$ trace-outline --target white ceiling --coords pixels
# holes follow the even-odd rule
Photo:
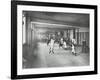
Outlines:
[[[34,18],[31,20],[36,19],[38,21],[42,21],[40,22],[44,21],[43,22],[53,23],[60,24],[58,23],[62,24],[60,23],[64,24],[76,26],[89,27],[89,14],[84,14],[80,13],[82,14],[76,13],[62,13],[48,12],[42,12],[29,11],[25,13],[29,14],[27,15],[32,17],[30,18]]]

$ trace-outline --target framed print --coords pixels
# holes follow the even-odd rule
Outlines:
[[[97,6],[95,5],[89,5],[71,4],[53,3],[41,2],[21,1],[11,1],[11,77],[12,79],[33,78],[52,77],[65,76],[80,75],[97,74]]]

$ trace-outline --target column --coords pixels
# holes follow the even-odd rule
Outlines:
[[[79,45],[79,29],[77,29],[77,45]]]
[[[23,39],[22,40],[24,41],[22,41],[24,45],[26,42],[26,18],[25,13],[23,13],[22,18],[22,35]]]
[[[31,24],[30,17],[28,16],[26,16],[26,42],[29,46],[31,43]]]
[[[73,38],[75,39],[76,38],[75,35],[75,29],[73,29]]]
[[[68,32],[64,31],[64,38],[67,38],[67,33]]]
[[[73,29],[71,29],[70,32],[70,39],[74,38],[73,37]]]

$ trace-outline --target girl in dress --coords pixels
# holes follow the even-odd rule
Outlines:
[[[72,48],[71,46],[72,50],[72,55],[73,53],[76,57],[75,46],[76,42],[75,39],[72,39]]]
[[[54,41],[53,37],[51,37],[49,45],[50,46],[49,53],[50,55],[50,53],[54,53],[54,45],[55,39]]]

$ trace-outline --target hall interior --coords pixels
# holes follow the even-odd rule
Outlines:
[[[89,14],[75,13],[70,13],[52,12],[48,12],[30,11],[23,11],[23,17],[22,15],[23,21],[22,20],[23,38],[23,68],[30,68],[53,67],[74,66],[85,66],[89,65],[89,29]],[[51,34],[53,34],[57,40],[62,37],[66,40],[69,40],[68,44],[73,37],[76,41],[76,53],[78,53],[78,55],[77,56],[73,56],[71,53],[71,47],[70,47],[67,49],[59,48],[57,43],[55,43],[54,48],[55,53],[53,54],[49,54],[49,46],[47,46],[47,42],[48,36]],[[68,46],[70,46],[69,44]]]

